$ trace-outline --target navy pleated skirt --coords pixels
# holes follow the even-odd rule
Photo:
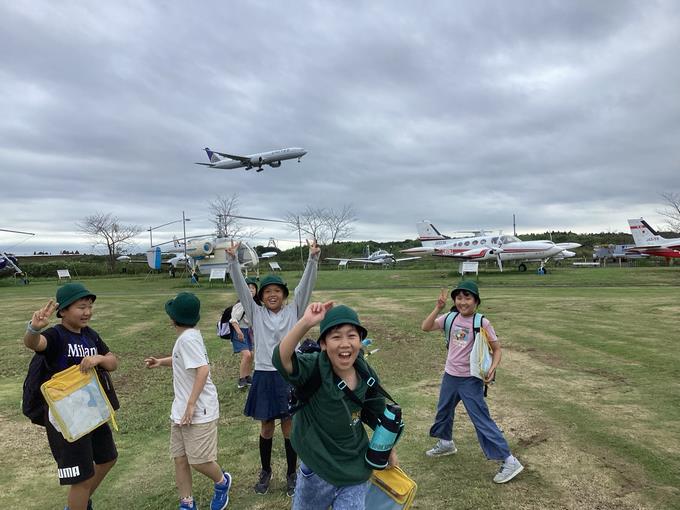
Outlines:
[[[260,421],[265,421],[290,417],[288,410],[288,399],[290,386],[277,371],[261,371],[255,370],[253,376],[253,380],[249,390],[244,410],[245,415]]]

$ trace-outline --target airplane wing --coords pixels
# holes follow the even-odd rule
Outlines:
[[[214,165],[211,163],[195,162],[194,164],[205,166],[209,166],[211,167]]]
[[[248,164],[252,160],[248,157],[236,155],[233,155],[216,151],[212,151],[215,153],[221,156]]]
[[[422,257],[417,256],[415,257],[408,257],[395,259],[395,262],[401,262],[413,260],[419,259]]]
[[[435,249],[434,247],[413,247],[415,248],[403,249],[405,250],[400,250],[400,253],[411,254],[425,254],[429,255],[434,253]]]
[[[325,258],[325,260],[338,261],[347,263],[351,263],[374,264],[381,264],[384,262],[380,261],[372,260],[357,258],[358,259],[338,258]]]

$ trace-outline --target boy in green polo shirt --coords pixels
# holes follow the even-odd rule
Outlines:
[[[332,506],[334,510],[351,509],[364,509],[364,502],[372,470],[364,460],[369,441],[361,419],[361,408],[338,387],[336,380],[340,378],[374,416],[381,416],[385,408],[385,399],[381,396],[365,399],[369,388],[359,372],[368,373],[377,381],[377,375],[360,354],[363,339],[367,336],[367,331],[361,324],[355,311],[344,305],[334,307],[332,302],[310,304],[302,317],[274,350],[272,361],[275,367],[288,382],[297,387],[308,389],[314,379],[313,375],[318,369],[317,388],[306,404],[294,415],[291,442],[301,460],[292,510],[316,510]],[[319,341],[321,352],[303,354],[295,351],[296,346],[309,330],[320,323]],[[391,466],[398,462],[393,448],[389,461]]]

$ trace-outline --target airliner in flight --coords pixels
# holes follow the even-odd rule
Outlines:
[[[485,232],[478,232],[473,236],[453,238],[443,235],[430,222],[421,222],[416,225],[422,247],[410,248],[400,252],[410,254],[427,254],[440,257],[448,257],[461,260],[495,260],[502,272],[504,261],[519,261],[519,271],[526,271],[526,262],[539,262],[542,268],[550,258],[557,260],[576,256],[572,250],[581,246],[577,243],[556,243],[547,240],[535,241],[523,241],[512,235],[489,235]]]
[[[305,149],[296,147],[280,149],[271,151],[242,156],[214,151],[206,147],[205,150],[210,161],[209,163],[194,163],[196,164],[218,169],[230,169],[245,168],[247,171],[255,167],[257,172],[263,171],[263,165],[268,165],[272,167],[280,167],[282,161],[290,159],[297,159],[299,163],[301,159],[307,152]]]

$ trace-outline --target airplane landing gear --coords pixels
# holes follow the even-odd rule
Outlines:
[[[259,173],[260,172],[264,170],[265,169],[261,167],[257,167],[259,168],[255,171]]]
[[[519,272],[525,272],[527,269],[526,265],[524,263],[520,263],[518,267]]]

